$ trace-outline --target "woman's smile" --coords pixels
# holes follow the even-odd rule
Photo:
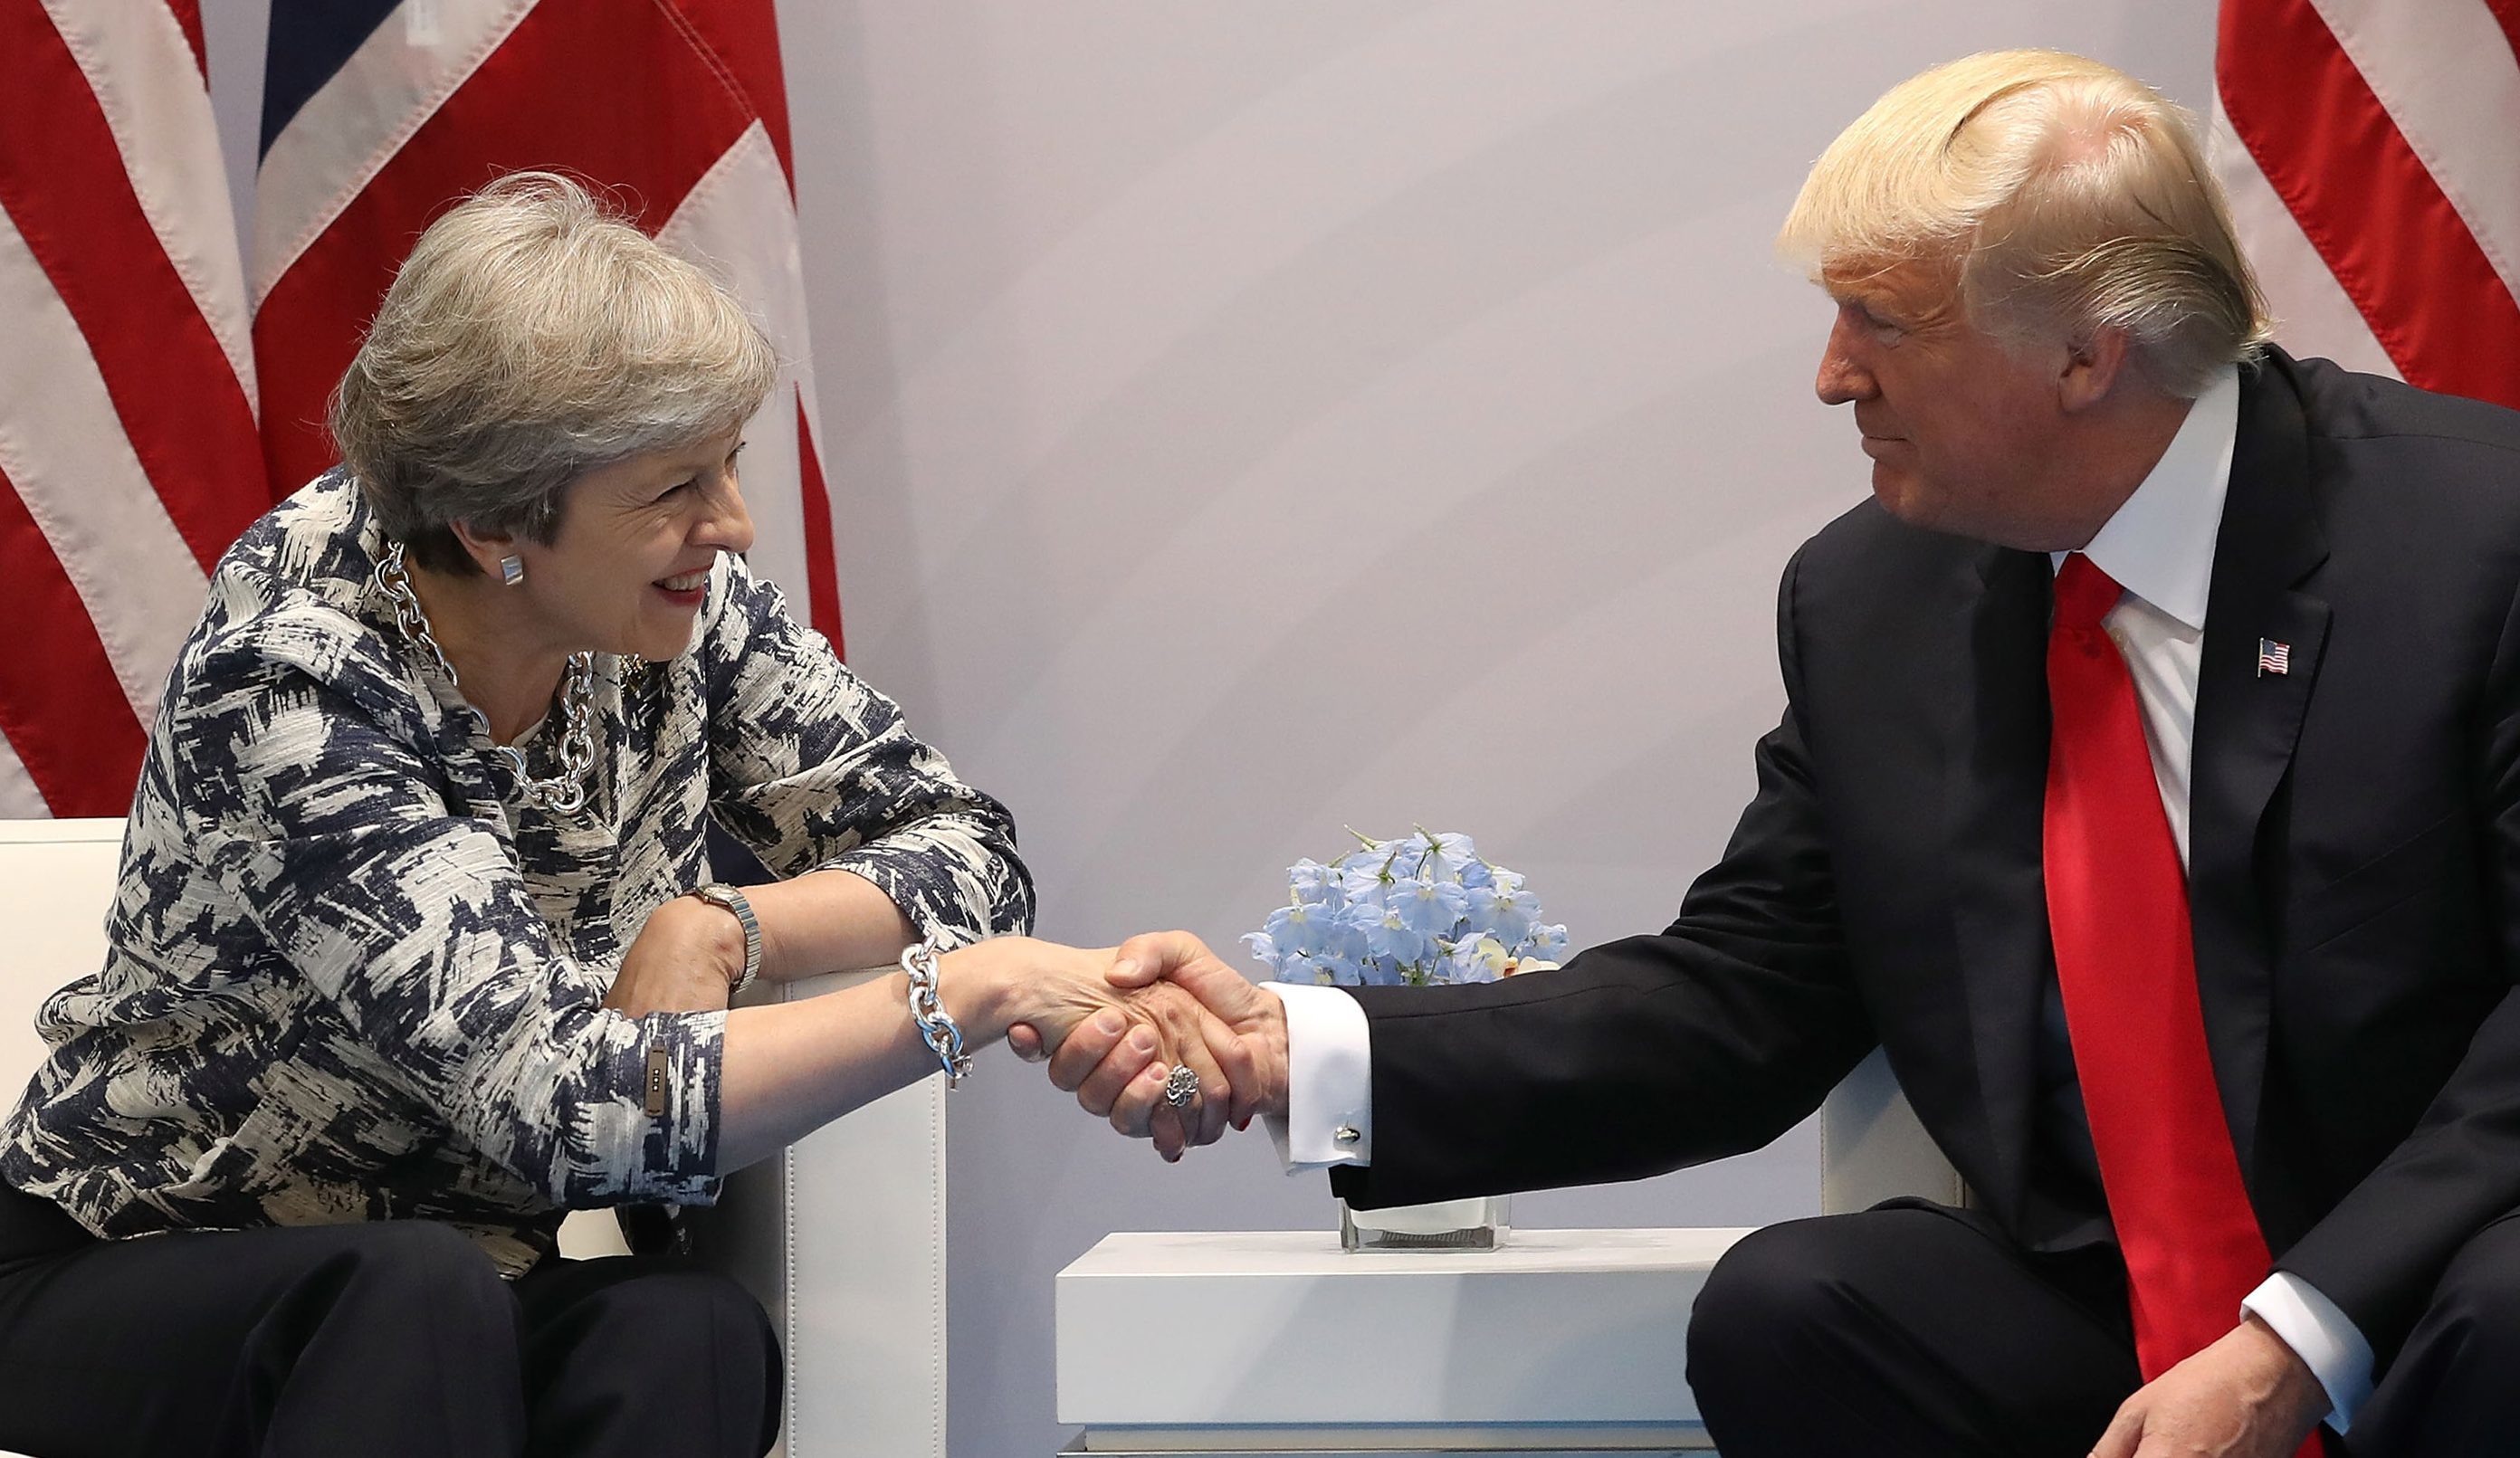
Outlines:
[[[659,580],[651,586],[676,607],[697,609],[703,602],[711,569],[704,567],[691,572]]]

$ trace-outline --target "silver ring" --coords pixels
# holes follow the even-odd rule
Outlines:
[[[1201,1081],[1195,1071],[1186,1066],[1176,1065],[1167,1076],[1163,1092],[1164,1101],[1176,1109],[1187,1109],[1198,1095]]]

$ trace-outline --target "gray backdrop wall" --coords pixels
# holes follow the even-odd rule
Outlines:
[[[1089,943],[1172,924],[1229,943],[1283,896],[1282,866],[1343,849],[1343,830],[1464,829],[1531,881],[1580,944],[1660,925],[1723,839],[1750,784],[1748,745],[1779,707],[1771,633],[1775,577],[1795,544],[1865,490],[1851,424],[1809,392],[1828,307],[1770,255],[1770,239],[1811,157],[1880,90],[1936,60],[2002,45],[2051,44],[2114,61],[2199,109],[2209,100],[2214,7],[2205,0],[1774,0],[1754,5],[1649,0],[782,0],[809,291],[850,655],[971,778],[1012,803],[1042,890],[1044,935]],[[1003,1052],[951,1104],[952,1451],[961,1458],[1052,1451],[1051,1277],[1114,1229],[1330,1227],[1333,1208],[1319,1178],[1287,1180],[1256,1132],[1167,1167],[1088,1121]],[[1806,1127],[1755,1156],[1620,1188],[1524,1197],[1524,1225],[1758,1223],[1817,1210],[1817,1144]],[[263,0],[210,0],[213,89],[247,217]],[[1148,1334],[1148,1380],[1161,1382],[1163,1337]]]

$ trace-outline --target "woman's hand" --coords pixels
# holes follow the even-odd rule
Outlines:
[[[731,988],[744,966],[744,941],[740,921],[726,908],[684,895],[666,901],[652,912],[626,955],[603,1005],[636,1018],[650,1013],[722,1010],[728,1006]]]
[[[1176,931],[1137,935],[1120,947],[1105,977],[1119,989],[1151,991],[1171,986],[1189,994],[1206,1013],[1210,1041],[1221,1033],[1236,1039],[1240,1059],[1232,1125],[1240,1129],[1256,1114],[1286,1114],[1287,1039],[1282,1002],[1255,986],[1190,933]],[[1123,1134],[1148,1138],[1160,1078],[1150,1083],[1136,1050],[1101,1036],[1091,1026],[1058,1049],[1048,1072],[1055,1086],[1075,1093],[1085,1110],[1106,1117]]]
[[[1023,967],[1005,988],[1003,1022],[1012,1047],[1028,1060],[1047,1056],[1091,1019],[1100,1044],[1131,1047],[1144,1065],[1137,1077],[1148,1084],[1146,1102],[1156,1105],[1150,1124],[1125,1132],[1152,1133],[1159,1154],[1176,1161],[1188,1147],[1216,1140],[1236,1116],[1236,1088],[1253,1077],[1253,1059],[1244,1043],[1181,988],[1165,983],[1134,990],[1114,987],[1107,976],[1115,955],[1112,949],[1081,950],[1035,942]],[[1176,1063],[1198,1077],[1199,1091],[1186,1110],[1159,1102],[1160,1087]],[[1012,938],[981,945],[998,947]]]

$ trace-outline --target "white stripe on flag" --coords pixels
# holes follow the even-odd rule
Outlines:
[[[748,306],[778,353],[782,372],[761,411],[747,427],[742,477],[745,498],[760,529],[748,559],[757,571],[775,580],[805,617],[808,599],[804,532],[832,530],[829,521],[809,522],[803,516],[798,450],[812,446],[798,442],[796,389],[801,384],[809,414],[814,405],[805,306],[794,211],[783,171],[762,123],[754,121],[690,191],[656,237],[668,247],[706,266]]]
[[[287,269],[312,244],[397,151],[497,48],[532,8],[535,0],[429,0],[426,6],[404,5],[379,24],[352,56],[299,110],[273,142],[262,161],[256,199],[251,298],[256,308]]]
[[[6,211],[0,211],[0,395],[11,407],[0,419],[0,464],[83,601],[136,717],[148,723],[179,644],[201,611],[206,589],[205,576],[174,526],[133,451],[83,335]]]
[[[2520,166],[2514,166],[2514,138],[2520,138],[2520,60],[2484,0],[2311,0],[2411,149],[2456,210],[2506,287],[2520,299]]]
[[[2327,357],[2347,369],[2399,377],[2399,372],[2360,312],[2238,137],[2218,96],[2212,109],[2208,144],[2212,168],[2226,191],[2236,231],[2274,315],[2277,341],[2296,355]]]
[[[50,809],[37,789],[29,773],[4,734],[0,734],[0,819],[50,818]]]
[[[97,4],[90,0],[41,0],[101,106],[136,196],[162,248],[212,331],[250,403],[255,397],[250,333],[231,200],[206,87],[197,84],[197,61],[181,28],[163,0]]]

